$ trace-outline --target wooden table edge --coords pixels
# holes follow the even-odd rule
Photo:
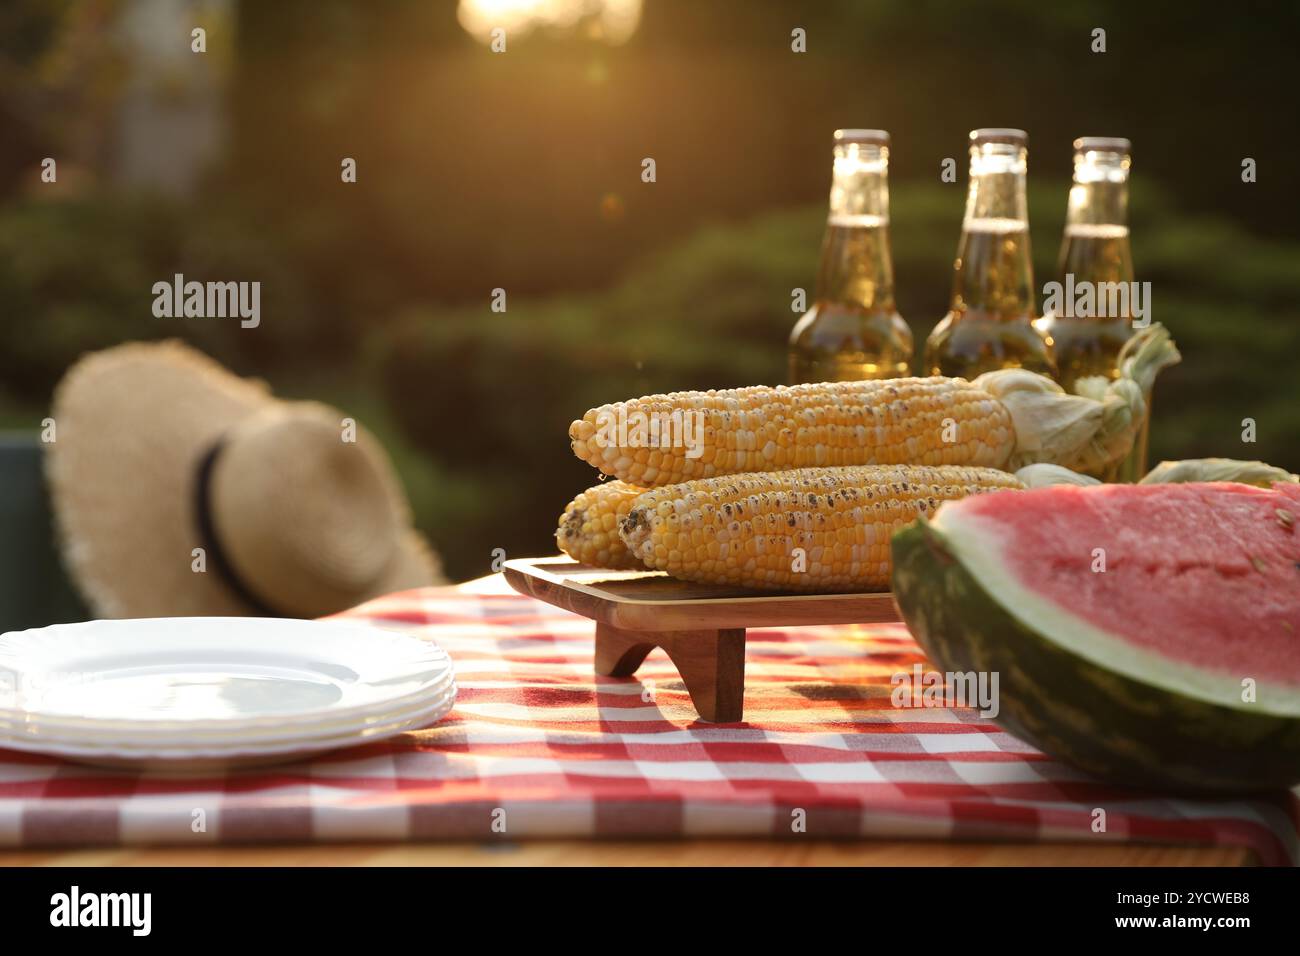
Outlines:
[[[878,867],[915,866],[1192,866],[1250,866],[1258,863],[1255,853],[1247,847],[1214,847],[1161,844],[1060,842],[1036,844],[929,840],[845,840],[720,838],[695,840],[645,839],[539,840],[488,842],[442,842],[219,845],[200,847],[144,846],[0,850],[0,866],[204,866],[585,866],[618,867],[698,866],[705,867],[785,866]]]

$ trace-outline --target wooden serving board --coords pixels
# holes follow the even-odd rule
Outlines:
[[[813,594],[769,593],[688,583],[652,571],[615,571],[585,566],[565,556],[507,560],[503,576],[515,590],[596,621],[595,671],[604,676],[631,676],[654,647],[661,647],[675,664],[701,719],[722,722],[740,721],[743,710],[745,628],[891,622],[900,620],[891,593]]]

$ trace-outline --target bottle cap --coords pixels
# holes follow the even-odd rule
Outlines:
[[[890,135],[886,130],[872,129],[837,129],[834,134],[834,140],[837,145],[851,143],[870,144],[886,146],[890,145]]]
[[[1118,137],[1081,137],[1074,140],[1073,147],[1076,152],[1086,152],[1090,151],[1124,153],[1129,153],[1131,149],[1130,139]]]
[[[1023,130],[1012,128],[980,128],[971,131],[969,135],[972,146],[984,143],[1002,143],[1020,146],[1027,145],[1027,133]]]

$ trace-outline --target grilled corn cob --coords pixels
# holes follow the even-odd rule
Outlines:
[[[590,566],[615,569],[644,568],[640,561],[630,555],[619,535],[618,523],[629,512],[635,499],[644,489],[619,481],[607,481],[583,491],[568,504],[560,517],[556,533],[556,540],[561,550],[579,562]]]
[[[974,381],[938,377],[767,387],[656,395],[592,409],[570,426],[569,435],[574,454],[608,474],[640,486],[658,486],[711,476],[815,466],[894,464],[987,466],[1011,470],[1036,462],[1056,463],[1080,472],[1125,456],[1147,411],[1145,397],[1158,370],[1180,358],[1166,331],[1156,323],[1132,336],[1121,354],[1121,377],[1113,382],[1083,379],[1079,394],[1067,394],[1051,379],[1016,368],[987,373]]]
[[[643,486],[668,484],[714,475],[855,464],[968,464],[996,466],[1007,461],[1015,444],[1011,415],[991,395],[960,379],[931,378],[863,381],[773,388],[760,386],[706,393],[680,392],[594,409],[569,428],[575,454],[608,473]],[[632,430],[643,422],[660,421],[659,441],[638,441]],[[617,422],[627,420],[629,438],[620,445]],[[683,424],[678,430],[670,417],[675,411]],[[599,423],[611,424],[602,436]],[[666,434],[669,447],[660,447]]]
[[[982,492],[1025,487],[1013,474],[980,467],[902,465],[804,469],[715,477],[652,489],[637,497],[619,529],[630,553],[650,568],[662,570],[679,579],[712,584],[796,591],[860,591],[888,589],[891,569],[890,540],[894,532],[921,515],[932,514],[941,502]]]

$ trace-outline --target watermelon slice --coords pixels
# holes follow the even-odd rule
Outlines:
[[[1219,482],[1176,485],[1059,486],[982,496],[944,504],[933,519],[905,527],[893,538],[893,590],[903,617],[935,665],[944,671],[999,673],[999,724],[1041,750],[1122,785],[1240,793],[1300,783],[1300,484],[1275,484],[1271,489]]]

